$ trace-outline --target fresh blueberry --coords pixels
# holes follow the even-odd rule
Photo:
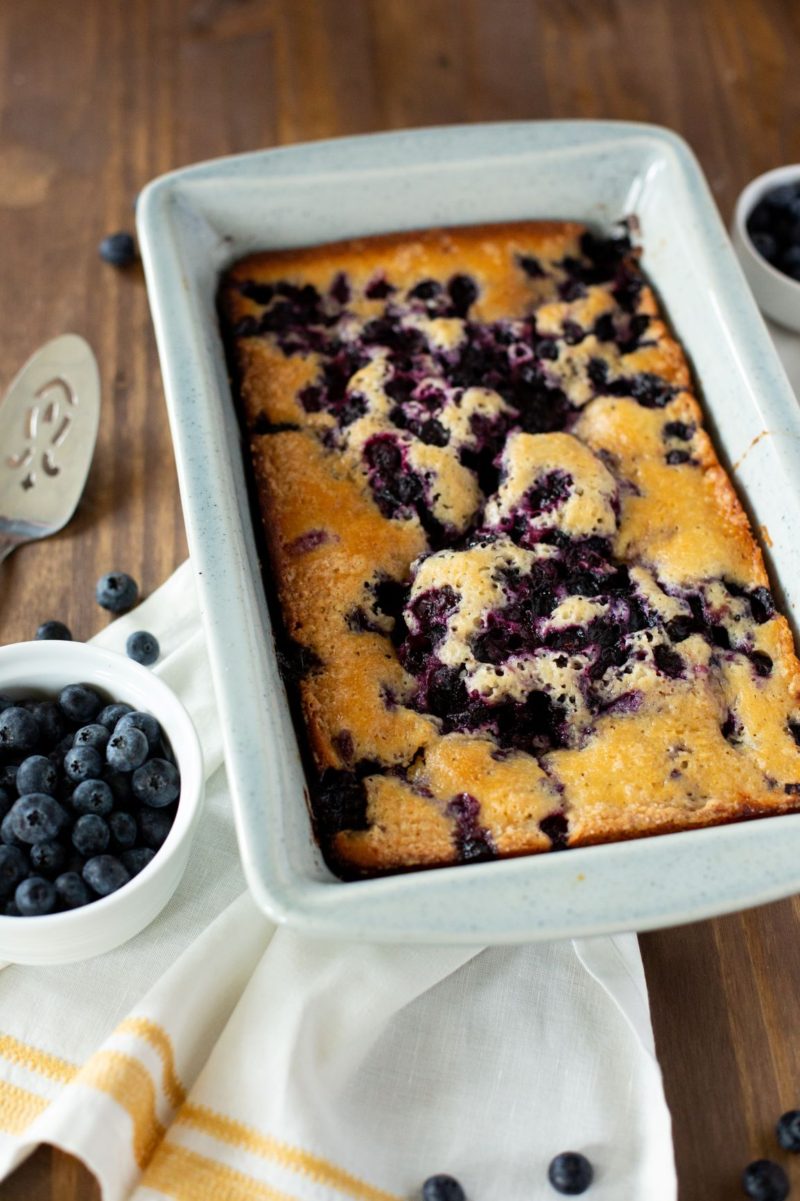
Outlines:
[[[779,260],[779,266],[781,271],[795,280],[800,281],[800,245],[793,245],[783,252]]]
[[[778,246],[774,237],[769,232],[759,232],[757,231],[751,234],[751,240],[754,247],[761,256],[771,263],[775,262],[778,251]]]
[[[18,796],[18,791],[16,785],[16,779],[18,771],[18,765],[14,764],[7,764],[0,767],[0,786],[4,789],[12,796]]]
[[[119,771],[132,771],[143,764],[148,754],[148,741],[146,735],[139,729],[132,725],[124,726],[120,722],[113,732],[106,749],[106,758],[110,767]]]
[[[586,1191],[592,1182],[593,1176],[593,1167],[587,1158],[578,1152],[564,1152],[553,1158],[548,1169],[548,1179],[555,1190],[565,1195],[579,1195]]]
[[[48,620],[40,625],[37,629],[35,635],[35,640],[61,640],[72,641],[72,633],[64,623],[57,620]]]
[[[7,898],[14,892],[17,886],[26,876],[29,870],[29,864],[25,855],[18,847],[6,845],[0,845],[0,898]]]
[[[103,723],[96,722],[84,726],[77,730],[74,736],[73,744],[76,748],[82,746],[90,746],[96,748],[99,752],[104,752],[110,736],[110,732]]]
[[[161,728],[157,720],[150,714],[140,711],[132,711],[121,718],[115,730],[133,727],[144,733],[147,739],[148,749],[151,753],[159,748],[161,739]]]
[[[110,831],[107,823],[98,814],[90,813],[79,817],[72,830],[72,844],[78,853],[87,857],[99,855],[107,848],[110,838]]]
[[[100,751],[92,746],[73,746],[64,757],[64,770],[67,777],[74,782],[78,783],[91,779],[95,780],[100,778],[103,768],[103,759]]]
[[[73,735],[70,733],[65,735],[60,739],[49,753],[48,757],[57,769],[63,768],[64,760],[66,756],[73,748]]]
[[[133,264],[138,258],[135,241],[130,233],[123,231],[119,231],[104,237],[98,247],[99,254],[102,260],[116,267],[127,267]]]
[[[106,854],[100,854],[95,857],[88,859],[83,869],[83,879],[98,895],[105,896],[117,890],[130,880],[130,872],[116,857]]]
[[[13,804],[15,799],[7,789],[0,787],[0,819],[4,818],[10,810]]]
[[[132,877],[142,871],[155,856],[155,850],[149,847],[138,847],[123,851],[120,857],[125,867],[129,872]]]
[[[98,604],[109,611],[115,613],[121,613],[127,611],[135,605],[138,599],[138,585],[128,574],[120,572],[111,572],[101,577],[96,586],[96,599]]]
[[[19,909],[14,900],[8,900],[3,907],[3,915],[16,917],[21,916]]]
[[[777,1139],[782,1148],[791,1152],[800,1153],[800,1110],[791,1110],[783,1114],[778,1121],[776,1128]]]
[[[126,652],[129,658],[144,666],[150,666],[156,662],[160,653],[160,647],[157,639],[149,632],[141,630],[130,634],[126,642]]]
[[[81,907],[92,900],[91,894],[80,874],[75,871],[68,871],[58,876],[54,882],[57,895],[63,908],[70,909]]]
[[[117,805],[127,806],[132,801],[133,796],[130,772],[118,771],[108,768],[104,769],[102,778],[110,788]]]
[[[68,821],[67,813],[53,797],[43,793],[30,793],[20,797],[9,812],[7,819],[14,834],[26,844],[56,840]]]
[[[16,785],[19,795],[31,793],[46,793],[55,797],[58,784],[58,773],[56,768],[48,757],[40,755],[34,755],[27,758],[19,765],[16,780]]]
[[[32,875],[20,883],[15,892],[14,900],[21,916],[39,916],[49,914],[55,909],[58,899],[55,887],[52,882],[40,876]]]
[[[59,695],[58,702],[62,710],[71,721],[83,723],[92,722],[102,706],[102,700],[94,690],[82,684],[72,684],[64,688]]]
[[[67,852],[64,846],[58,841],[52,840],[34,844],[31,848],[30,855],[30,862],[33,869],[40,874],[51,877],[62,871],[66,864],[67,858]]]
[[[104,817],[111,813],[114,806],[114,797],[110,787],[105,781],[95,778],[89,778],[79,783],[72,794],[71,803],[74,810],[80,814],[94,814]]]
[[[37,746],[40,735],[39,723],[34,715],[19,705],[14,705],[5,709],[0,715],[0,751],[25,752],[34,750]]]
[[[56,745],[67,733],[69,723],[58,704],[53,701],[32,701],[25,703],[24,707],[35,717],[39,724],[41,744],[39,750],[43,747],[48,750]]]
[[[109,732],[113,731],[120,719],[124,716],[133,712],[131,705],[120,703],[114,703],[103,708],[96,718],[97,722],[106,727]]]
[[[134,846],[138,835],[138,827],[135,817],[127,811],[118,810],[111,813],[107,820],[111,833],[113,843],[121,850],[129,850]]]
[[[742,1175],[742,1186],[746,1195],[754,1201],[784,1201],[789,1191],[789,1181],[783,1168],[775,1162],[765,1159],[752,1161],[745,1169]]]
[[[145,846],[157,851],[165,840],[173,823],[177,806],[173,805],[168,807],[159,809],[143,806],[138,815],[139,832],[140,842]]]
[[[446,1174],[437,1174],[425,1179],[422,1188],[423,1201],[465,1201],[465,1193],[462,1186],[453,1176]]]
[[[27,849],[27,845],[24,841],[17,837],[13,827],[13,816],[12,811],[9,811],[0,823],[0,843],[22,849]]]
[[[13,706],[14,702],[12,698],[6,694],[0,693],[0,713],[6,709]]]
[[[144,804],[156,808],[161,808],[176,800],[180,792],[180,778],[178,770],[171,762],[158,758],[153,758],[141,766],[133,773],[132,782],[133,791],[138,800]]]

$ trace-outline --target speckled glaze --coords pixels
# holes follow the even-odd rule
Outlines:
[[[254,897],[269,915],[317,934],[378,940],[485,943],[530,941],[671,925],[776,899],[800,888],[800,814],[570,851],[566,854],[468,865],[344,884],[329,873],[310,832],[301,760],[271,640],[243,473],[239,440],[214,306],[218,276],[230,263],[257,249],[300,246],[363,234],[434,226],[538,218],[578,219],[605,227],[631,213],[640,221],[644,265],[696,370],[719,451],[763,536],[780,604],[791,621],[800,592],[799,500],[792,479],[800,432],[795,400],[744,281],[700,170],[686,145],[671,132],[651,126],[596,122],[543,122],[423,130],[318,143],[222,160],[176,172],[152,183],[140,197],[138,223],[171,420],[190,546],[197,576],[221,716],[243,862]]]

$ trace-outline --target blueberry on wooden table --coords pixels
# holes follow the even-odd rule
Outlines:
[[[585,1192],[591,1184],[593,1179],[593,1169],[591,1164],[585,1156],[576,1152],[564,1152],[554,1157],[550,1163],[548,1170],[548,1179],[555,1190],[564,1195],[579,1195]]]
[[[144,666],[149,666],[156,662],[160,653],[160,647],[156,637],[147,631],[140,630],[130,634],[126,642],[126,654],[134,661]]]
[[[789,1192],[789,1181],[783,1168],[773,1161],[762,1159],[750,1163],[745,1169],[742,1175],[742,1185],[745,1195],[753,1201],[784,1201]]]
[[[437,1174],[425,1179],[422,1188],[423,1201],[465,1201],[465,1193],[460,1183],[453,1176],[446,1174]]]
[[[779,1144],[783,1149],[800,1154],[800,1110],[791,1110],[781,1116],[776,1127],[776,1133]]]
[[[96,599],[98,604],[110,612],[117,613],[125,612],[136,604],[139,594],[138,586],[131,576],[122,572],[111,572],[101,577],[98,581],[96,587]]]
[[[64,623],[57,620],[48,620],[40,625],[36,631],[35,640],[72,640],[72,633]]]
[[[101,258],[106,262],[117,267],[127,267],[134,263],[138,257],[134,237],[127,231],[118,231],[103,238],[99,245],[98,250]]]

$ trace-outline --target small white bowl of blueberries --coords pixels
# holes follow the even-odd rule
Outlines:
[[[759,306],[766,315],[786,327],[800,332],[800,163],[778,168],[757,177],[740,194],[735,210],[732,233],[739,260]]]
[[[203,794],[202,755],[196,731],[186,710],[165,682],[130,657],[87,644],[58,640],[42,640],[0,647],[0,961],[29,964],[55,964],[99,955],[129,939],[153,920],[170,898],[184,872]]]

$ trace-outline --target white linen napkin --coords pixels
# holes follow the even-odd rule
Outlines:
[[[210,676],[189,562],[138,609],[110,625],[95,641],[121,651],[130,630],[147,628],[159,637],[163,653],[155,669],[180,695],[196,722],[207,759],[207,799],[186,874],[172,901],[153,924],[125,946],[91,961],[52,968],[10,967],[0,974],[0,1180],[43,1141],[81,1158],[100,1181],[104,1201],[157,1201],[393,1201],[415,1197],[425,1177],[445,1171],[460,1179],[471,1201],[543,1201],[556,1196],[545,1175],[551,1157],[564,1150],[581,1150],[595,1166],[592,1201],[674,1201],[676,1190],[669,1119],[654,1051],[643,972],[635,936],[506,948],[384,946],[317,941],[268,922],[243,889]]]

